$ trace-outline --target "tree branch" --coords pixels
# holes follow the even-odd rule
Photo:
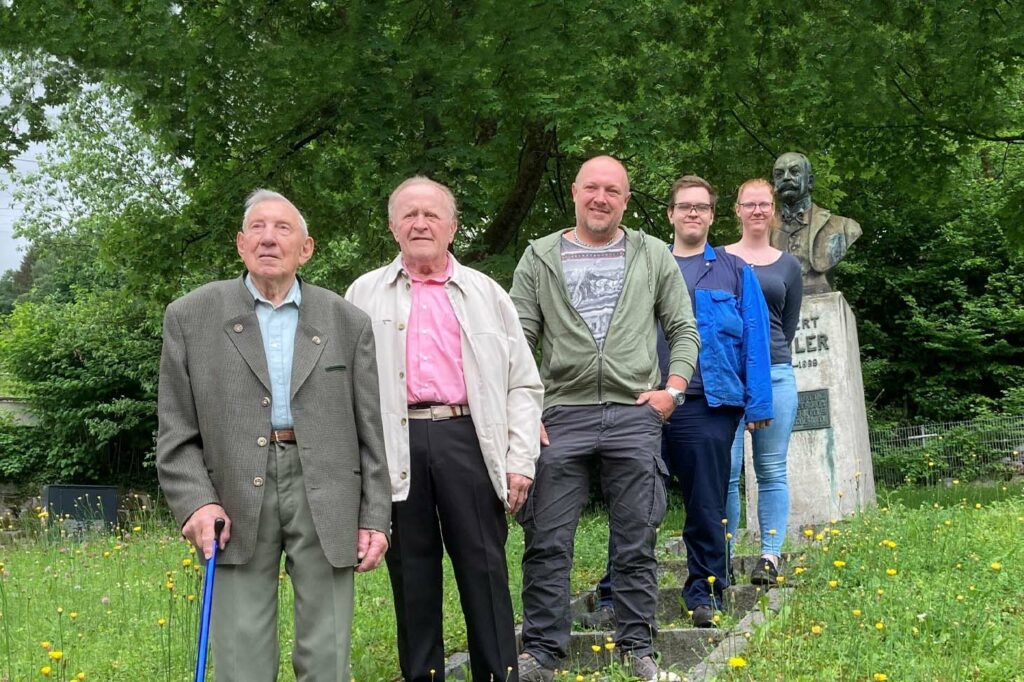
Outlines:
[[[555,148],[555,133],[553,128],[549,129],[544,121],[535,121],[527,124],[524,140],[521,148],[517,174],[513,185],[499,209],[481,237],[471,249],[467,260],[472,261],[486,256],[503,252],[514,240],[519,227],[525,219],[535,199],[545,172],[548,159]]]

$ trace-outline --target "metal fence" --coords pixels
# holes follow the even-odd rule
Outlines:
[[[1024,474],[1024,414],[983,418],[967,421],[936,423],[870,431],[870,441],[875,480],[877,485],[891,488],[906,485],[923,485],[936,484],[953,479],[965,481],[980,479],[1004,479],[1014,475]]]

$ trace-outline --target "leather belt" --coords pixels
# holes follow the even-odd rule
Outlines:
[[[408,410],[408,418],[413,419],[429,419],[435,421],[445,420],[457,417],[470,415],[470,409],[468,405],[436,405],[422,408],[416,408],[410,407]]]
[[[293,429],[280,429],[276,430],[271,430],[270,439],[271,442],[287,443],[296,443],[296,437]]]

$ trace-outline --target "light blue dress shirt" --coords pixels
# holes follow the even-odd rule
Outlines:
[[[255,308],[258,319],[266,357],[271,385],[272,408],[271,421],[272,429],[289,429],[293,427],[293,420],[290,408],[290,389],[295,337],[299,318],[299,307],[301,303],[301,291],[297,277],[282,303],[276,307],[261,294],[246,274],[244,283],[255,299]]]

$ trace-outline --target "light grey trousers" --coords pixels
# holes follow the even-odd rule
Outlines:
[[[297,682],[350,681],[349,660],[354,597],[354,573],[352,568],[334,568],[327,561],[315,529],[305,490],[301,465],[296,444],[274,443],[270,451],[254,555],[248,564],[217,566],[215,581],[211,634],[214,668],[217,682],[271,682],[277,679],[280,655],[277,627],[281,553],[286,554],[285,568],[293,583],[295,638],[292,660]]]

